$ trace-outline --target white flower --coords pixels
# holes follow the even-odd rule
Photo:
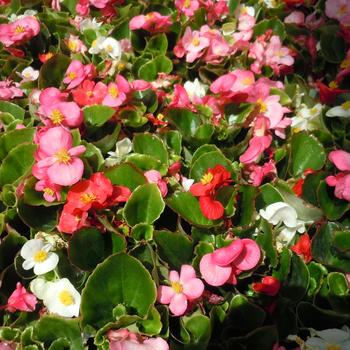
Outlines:
[[[21,249],[20,254],[24,260],[22,265],[23,269],[28,270],[34,267],[34,273],[37,275],[41,275],[53,270],[57,266],[59,259],[58,255],[49,251],[52,249],[52,245],[47,243],[40,239],[33,239],[26,242]]]
[[[205,96],[206,94],[206,85],[202,84],[197,78],[193,81],[195,82],[187,81],[185,82],[184,87],[188,95],[191,100],[193,99],[193,97],[201,98]]]
[[[89,18],[85,18],[87,19],[84,19],[80,22],[79,27],[80,31],[83,31],[88,29],[97,30],[101,27],[102,23],[96,21],[96,18],[93,18],[92,20]]]
[[[297,218],[297,214],[296,210],[285,202],[276,202],[267,206],[265,210],[261,209],[259,212],[260,216],[262,217],[270,223],[274,225],[282,224],[285,226],[280,231],[276,239],[277,250],[280,250],[284,246],[289,244],[292,240],[297,232],[301,233],[305,231],[305,223]]]
[[[115,39],[111,37],[108,37],[102,42],[101,47],[101,51],[105,53],[105,54],[109,56],[113,59],[120,59],[121,57],[122,51],[120,43]]]
[[[182,186],[187,193],[190,189],[190,188],[194,182],[194,179],[189,179],[183,176],[182,177],[182,182],[181,180]]]
[[[107,153],[111,156],[105,160],[105,165],[108,167],[113,166],[120,163],[124,156],[130,153],[132,149],[132,143],[130,139],[129,138],[125,138],[122,140],[117,142],[115,152],[109,152]]]
[[[346,101],[348,102],[345,102],[339,106],[334,107],[327,111],[326,116],[329,117],[350,117],[350,101]]]
[[[308,338],[304,345],[305,350],[343,350],[350,349],[350,332],[349,327],[345,326],[341,329],[328,329],[320,331],[317,331],[313,329],[310,330],[312,337]]]
[[[253,17],[255,16],[255,11],[254,7],[250,6],[247,6],[243,4],[239,6],[238,9],[240,15],[247,14]]]
[[[323,105],[319,103],[314,106],[315,107],[309,108],[303,104],[301,106],[302,108],[297,111],[296,116],[291,118],[292,122],[291,126],[297,131],[308,130],[314,130],[318,128],[318,127],[317,123],[315,123],[319,118],[320,114],[322,113]]]
[[[26,68],[19,74],[22,79],[23,79],[22,82],[33,81],[37,80],[39,76],[39,71],[37,70],[35,70],[30,66]]]
[[[67,278],[65,278],[51,282],[47,282],[41,278],[37,278],[31,282],[30,287],[31,290],[36,297],[43,300],[43,303],[46,307],[50,313],[54,313],[64,317],[78,317],[81,299],[81,296],[71,283]]]
[[[267,8],[275,8],[279,5],[279,1],[277,0],[263,0],[261,1],[261,0],[259,1],[263,3],[265,4]]]
[[[99,54],[102,50],[101,46],[104,41],[107,38],[103,36],[100,36],[92,42],[90,49],[87,51],[91,54]]]

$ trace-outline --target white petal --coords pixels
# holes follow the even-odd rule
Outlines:
[[[349,333],[343,330],[337,329],[325,329],[327,330],[317,331],[316,330],[316,334],[327,342],[331,344],[339,344],[348,339],[349,337]]]
[[[58,255],[54,253],[49,253],[47,259],[40,263],[36,263],[34,267],[34,273],[37,275],[41,275],[53,270],[57,266],[59,259]]]
[[[276,241],[280,243],[284,246],[288,245],[292,240],[294,237],[296,233],[296,229],[294,228],[290,228],[284,227],[278,235]]]
[[[35,265],[35,261],[34,260],[30,258],[31,259],[27,259],[23,262],[22,266],[24,270],[28,270],[32,269]]]
[[[327,117],[350,117],[350,109],[344,110],[341,106],[338,106],[331,108],[326,114]]]
[[[31,258],[34,256],[37,251],[41,250],[44,245],[44,243],[42,240],[38,239],[34,239],[27,241],[23,246],[20,252],[20,255],[25,259]]]
[[[32,280],[30,284],[30,289],[35,296],[40,299],[44,299],[47,291],[49,289],[48,286],[51,282],[47,282],[42,278],[37,278],[33,280]]]

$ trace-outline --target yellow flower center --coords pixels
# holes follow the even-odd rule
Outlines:
[[[72,72],[68,73],[68,75],[69,79],[73,80],[74,79],[78,76],[77,75],[75,72]]]
[[[185,8],[189,8],[191,4],[191,0],[185,0],[183,5]]]
[[[342,350],[342,348],[340,346],[336,345],[328,345],[326,348],[326,350]]]
[[[245,85],[251,85],[253,83],[253,79],[251,77],[247,77],[243,79],[242,83]]]
[[[46,260],[48,255],[47,252],[43,251],[44,250],[39,250],[39,251],[35,253],[34,257],[34,261],[38,263],[41,263]]]
[[[51,196],[53,196],[55,192],[51,188],[47,187],[45,189],[44,187],[44,191],[43,189],[44,193],[45,193]]]
[[[109,95],[113,97],[114,98],[118,97],[119,93],[118,88],[114,86],[113,86],[109,88],[108,91]]]
[[[150,14],[149,12],[146,16],[146,20],[150,20],[153,19],[154,15],[154,14],[152,11]]]
[[[293,132],[296,133],[302,132],[301,131],[301,129],[299,128],[293,128]]]
[[[172,282],[171,286],[175,292],[175,293],[179,293],[178,294],[183,292],[183,286],[178,282]]]
[[[66,306],[70,306],[70,305],[74,304],[74,298],[72,294],[68,291],[66,290],[64,290],[60,292],[58,297],[61,303]]]
[[[122,63],[119,63],[117,67],[119,71],[120,71],[124,70],[126,66],[125,63],[121,62]]]
[[[53,109],[50,115],[50,117],[53,123],[55,124],[59,124],[64,120],[64,116],[63,115],[60,111],[61,110],[55,109]]]
[[[97,42],[96,38],[92,43],[91,46],[92,47],[94,48],[95,46],[96,48]]]
[[[113,52],[113,47],[111,45],[107,45],[105,49],[106,52],[109,53]]]
[[[96,196],[92,193],[84,193],[84,194],[80,196],[80,200],[84,203],[87,204],[93,202],[95,199],[96,201]]]
[[[350,101],[347,101],[345,102],[341,105],[342,109],[347,110],[349,110],[350,108]]]
[[[19,34],[25,32],[25,28],[24,27],[19,25],[20,26],[16,26],[15,31],[15,33]]]
[[[350,59],[346,59],[342,61],[341,66],[340,64],[341,69],[345,69],[350,68]]]
[[[93,96],[93,91],[90,90],[86,92],[86,95],[89,97]]]
[[[332,80],[329,84],[329,86],[331,89],[335,89],[339,87],[338,86],[337,82],[333,81]]]
[[[204,174],[202,178],[201,179],[201,183],[204,185],[208,184],[212,181],[214,177],[212,173],[208,172],[209,173]]]
[[[192,40],[192,45],[196,47],[198,47],[200,43],[200,41],[198,37],[194,37]]]
[[[78,44],[75,40],[68,40],[68,41],[67,45],[70,50],[74,52],[77,50]]]
[[[57,160],[57,162],[65,164],[68,164],[70,162],[71,158],[71,157],[66,149],[62,149],[56,153],[55,156]]]
[[[263,102],[261,98],[260,97],[257,101],[257,105],[259,106],[259,112],[261,113],[265,113],[267,110],[267,105]]]
[[[319,111],[317,107],[315,107],[317,106],[313,107],[310,111],[311,116],[313,116],[317,115]]]

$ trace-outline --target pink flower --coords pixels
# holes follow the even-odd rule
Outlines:
[[[335,187],[335,191],[334,194],[337,198],[345,200],[350,202],[350,153],[342,150],[331,151],[328,157],[330,161],[334,163],[337,168],[342,171],[334,176],[328,176],[326,179],[326,183],[330,186]]]
[[[34,311],[37,303],[37,301],[36,297],[32,294],[27,292],[25,288],[22,286],[20,282],[18,282],[15,290],[11,295],[8,300],[6,310],[10,312],[14,312],[18,310],[21,311],[31,312]]]
[[[44,192],[43,196],[46,201],[49,202],[54,202],[55,200],[60,201],[61,199],[61,186],[51,183],[48,179],[44,179],[39,181],[38,181],[35,186],[35,190],[38,191],[42,191]]]
[[[276,35],[275,35],[271,37],[270,42],[267,46],[265,53],[266,64],[271,66],[276,65],[285,65],[289,66],[293,65],[294,61],[293,57],[290,54],[290,50],[286,47],[282,47],[282,45],[280,37]]]
[[[67,100],[68,94],[69,93],[62,93],[59,89],[52,87],[44,89],[40,94],[39,99],[41,105],[44,105],[48,106],[51,104],[55,104],[60,102],[64,102]]]
[[[250,172],[249,176],[249,180],[252,184],[252,185],[256,187],[260,186],[264,178],[267,176],[271,177],[277,175],[277,172],[274,160],[270,160],[270,161],[265,163],[261,166],[253,163],[249,163],[247,166],[246,171]]]
[[[39,140],[39,147],[36,153],[36,157],[40,159],[34,166],[32,171],[34,176],[41,180],[42,179],[46,178],[53,184],[64,186],[71,186],[81,179],[84,169],[84,164],[77,156],[85,152],[85,146],[79,145],[81,146],[72,147],[72,136],[69,131],[59,126],[48,129],[41,134]]]
[[[123,104],[127,98],[127,96],[126,96],[130,91],[130,86],[128,82],[123,76],[119,75],[116,78],[116,83],[109,83],[107,89],[107,93],[102,102],[102,104],[112,107],[117,107]]]
[[[93,75],[94,65],[90,64],[84,66],[80,61],[76,60],[75,60],[70,63],[70,64],[67,69],[65,79],[64,77],[63,83],[68,84],[67,89],[71,89],[78,86],[84,79],[89,78]]]
[[[96,83],[90,80],[84,80],[81,85],[72,91],[73,98],[76,103],[80,106],[86,106],[96,104],[101,104],[107,93],[107,87],[104,83],[100,82]]]
[[[220,286],[226,283],[237,284],[237,276],[243,271],[247,271],[253,269],[258,264],[261,255],[259,246],[252,239],[240,239],[238,238],[229,245],[225,247],[217,249],[212,253],[207,254],[203,256],[200,262],[200,271],[204,279],[209,285],[216,286]]]
[[[140,15],[132,18],[129,23],[129,29],[134,30],[143,29],[150,32],[155,33],[163,32],[167,31],[172,24],[170,16],[163,16],[157,12],[151,12],[145,15]]]
[[[4,44],[5,47],[8,47],[12,45],[18,45],[23,43],[29,40],[40,32],[40,24],[36,18],[32,16],[25,16],[13,22],[5,24],[0,24],[0,42]]]
[[[191,101],[186,90],[182,85],[178,84],[177,83],[174,87],[174,92],[171,103],[167,106],[170,108],[179,108],[188,109],[194,112],[196,111],[195,107],[193,106]]]
[[[83,121],[83,116],[81,111],[78,105],[74,102],[60,102],[55,104],[45,105],[41,106],[41,110],[43,117],[43,122],[48,125],[53,125],[57,126],[58,125],[67,126],[72,128],[79,127]]]
[[[327,0],[326,3],[326,7],[325,11],[326,15],[330,18],[336,19],[344,25],[346,25],[350,23],[350,4],[348,0]]]
[[[0,100],[9,100],[17,97],[21,97],[23,96],[23,92],[22,90],[18,88],[18,83],[10,82],[12,81],[8,80],[6,81],[0,81]]]
[[[204,54],[204,49],[210,46],[210,41],[208,38],[201,36],[199,31],[192,31],[190,27],[187,27],[185,31],[184,36],[179,40],[177,44],[174,48],[174,54],[178,57],[183,57],[186,53],[186,62],[192,63],[193,62]]]
[[[16,348],[16,344],[14,343],[12,343],[0,341],[0,350],[15,350]]]
[[[90,11],[90,7],[89,0],[78,0],[77,4],[76,5],[76,12],[81,16],[86,16],[88,15]]]
[[[108,330],[107,336],[110,342],[109,350],[169,350],[169,347],[165,340],[159,337],[154,338],[150,338],[131,332],[127,329],[120,329],[116,330]]]
[[[188,17],[192,17],[199,7],[199,3],[198,0],[175,0],[175,5],[179,13],[183,13],[184,14]]]
[[[169,309],[175,316],[179,316],[183,315],[186,311],[188,305],[188,301],[193,301],[201,296],[204,290],[204,285],[202,281],[196,277],[194,268],[190,265],[182,265],[180,273],[180,277],[177,271],[170,271],[169,276],[169,280],[172,286],[167,286],[161,285],[158,289],[158,301],[163,304],[169,304]]]
[[[294,11],[291,13],[286,17],[285,16],[284,22],[288,24],[295,24],[299,26],[301,26],[303,25],[305,20],[305,16],[303,12],[299,11]]]
[[[163,197],[165,197],[168,191],[166,181],[163,180],[161,175],[158,171],[154,170],[149,170],[144,173],[144,175],[149,183],[156,183]]]

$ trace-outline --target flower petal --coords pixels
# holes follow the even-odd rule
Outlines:
[[[199,279],[197,278],[193,278],[193,279],[186,281],[187,282],[183,284],[183,292],[186,296],[188,300],[193,300],[199,298],[202,294],[204,290],[204,286],[203,282]]]
[[[226,266],[239,256],[242,251],[244,247],[241,239],[237,239],[232,242],[229,246],[217,249],[217,250],[212,253],[212,259],[214,263],[220,266]]]
[[[241,253],[233,262],[236,268],[240,270],[245,271],[249,270],[255,267],[258,263],[260,259],[261,255],[260,249],[256,242],[250,239],[242,239],[242,244],[243,242],[244,247]]]
[[[200,271],[204,280],[210,285],[215,286],[219,286],[224,285],[230,276],[233,267],[229,266],[221,267],[214,263],[212,256],[212,253],[203,256],[200,262]]]
[[[157,299],[160,303],[165,304],[169,304],[175,293],[174,289],[169,286],[167,286],[161,285],[158,289],[158,294]]]
[[[180,316],[184,314],[187,308],[187,300],[185,295],[181,293],[177,294],[175,294],[173,298],[171,300],[169,307],[170,311],[176,316]]]

